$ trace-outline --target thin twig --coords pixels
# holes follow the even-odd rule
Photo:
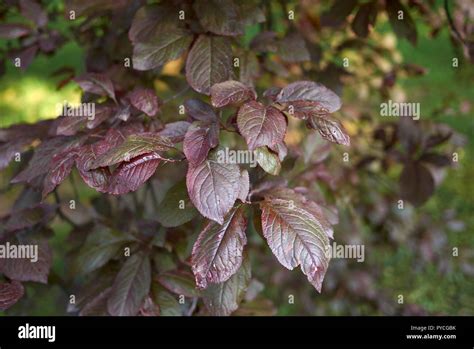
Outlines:
[[[444,3],[444,7],[448,21],[449,25],[451,29],[455,34],[455,35],[460,42],[464,45],[465,45],[465,43],[462,37],[455,26],[451,15],[449,11],[448,0],[445,0]]]

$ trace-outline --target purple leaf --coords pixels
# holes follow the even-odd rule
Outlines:
[[[79,84],[83,91],[99,95],[106,95],[115,101],[115,96],[114,87],[112,82],[108,76],[104,74],[94,73],[86,73],[74,79],[75,82]]]
[[[287,125],[285,117],[278,109],[270,106],[267,107],[260,103],[255,101],[250,101],[242,106],[239,110],[237,120],[238,129],[246,141],[249,149],[252,150],[262,146],[266,146],[273,147],[274,145],[283,141],[286,131]]]
[[[77,139],[70,137],[56,137],[43,141],[35,150],[35,152],[27,167],[10,181],[13,183],[26,182],[31,183],[36,178],[49,172],[52,160],[55,155],[64,151],[69,151],[81,145],[84,141],[84,139]]]
[[[193,37],[187,30],[177,27],[166,26],[157,31],[150,39],[145,42],[139,42],[134,45],[133,52],[133,68],[141,71],[153,69],[163,65],[169,61],[179,58],[190,45]]]
[[[169,139],[171,142],[176,143],[182,142],[188,129],[191,124],[189,122],[185,121],[178,121],[166,124],[165,125],[164,129],[160,130],[158,133],[161,137],[165,137]]]
[[[322,85],[311,81],[298,81],[288,85],[281,90],[276,99],[277,103],[285,103],[303,100],[317,102],[330,113],[337,111],[341,106],[340,98],[334,92]]]
[[[88,234],[84,244],[81,248],[74,264],[74,271],[82,275],[86,275],[102,267],[103,266],[118,254],[122,246],[135,240],[132,235],[116,230],[104,226],[98,225],[95,229]]]
[[[212,316],[229,316],[238,308],[240,303],[244,297],[245,293],[250,281],[251,276],[250,263],[245,257],[239,270],[226,281],[218,284],[212,284],[204,291],[203,300],[206,308]]]
[[[137,314],[141,306],[143,301],[149,292],[151,283],[151,269],[149,257],[147,253],[143,251],[138,251],[128,257],[117,275],[113,285],[111,293],[107,303],[107,308],[110,314],[114,316],[133,316]]]
[[[10,283],[4,282],[6,283],[0,283],[0,311],[5,311],[16,303],[23,297],[24,293],[24,286],[19,282],[14,280]]]
[[[21,14],[33,22],[39,27],[43,27],[47,24],[48,20],[47,14],[37,2],[32,0],[20,0],[20,4]]]
[[[153,90],[151,89],[137,87],[131,92],[128,95],[130,102],[134,107],[143,112],[149,116],[154,116],[158,112],[159,108],[158,98]]]
[[[250,188],[250,184],[249,175],[248,171],[244,169],[241,172],[240,180],[239,185],[239,190],[238,199],[240,199],[243,203],[247,202],[247,198],[249,193]]]
[[[210,94],[210,89],[214,84],[228,80],[231,76],[232,62],[232,49],[229,39],[222,37],[216,36],[200,35],[192,47],[188,55],[186,63],[186,77],[189,84],[192,88],[198,92],[208,95]]]
[[[156,218],[160,224],[166,227],[178,227],[188,222],[196,216],[198,212],[194,207],[191,202],[187,192],[186,182],[184,180],[177,183],[172,187],[168,191],[156,210]]]
[[[432,175],[429,169],[419,162],[408,162],[403,168],[399,181],[401,198],[408,201],[414,205],[419,206],[426,202],[433,193],[435,188],[435,183]]]
[[[104,122],[109,119],[112,114],[114,113],[115,109],[108,105],[100,104],[102,105],[97,105],[95,112],[95,114],[86,121],[86,127],[89,129],[93,129],[97,127]]]
[[[173,20],[174,8],[168,4],[154,4],[141,7],[136,13],[133,19],[128,35],[129,38],[132,43],[139,42],[145,42],[151,40],[152,38],[160,28],[166,28],[165,24],[168,25],[174,25]]]
[[[132,105],[128,104],[124,106],[121,106],[118,110],[115,115],[115,117],[123,121],[128,121],[131,115],[131,106]]]
[[[300,100],[287,103],[284,112],[292,116],[305,120],[309,118],[314,115],[316,116],[324,116],[328,114],[327,110],[318,102],[311,101],[305,100]]]
[[[291,199],[287,196],[278,197],[278,196],[267,197],[259,204],[262,211],[261,221],[263,233],[273,253],[282,265],[291,270],[299,266],[312,285],[320,292],[322,284],[328,265],[330,258],[326,253],[329,246],[329,239],[323,226],[301,201],[296,197]]]
[[[166,289],[175,294],[180,295],[191,298],[199,296],[199,291],[195,287],[193,276],[189,272],[183,271],[169,271],[158,276],[158,280],[160,284],[164,286]]]
[[[56,155],[52,158],[51,167],[48,173],[45,178],[44,182],[42,195],[43,199],[51,192],[60,184],[65,180],[70,173],[74,165],[77,154],[75,151],[67,151]]]
[[[323,138],[329,141],[339,144],[349,146],[350,144],[350,138],[345,130],[340,123],[334,119],[327,116],[322,117],[314,115],[308,119],[308,123],[311,128],[317,129]]]
[[[0,24],[0,38],[5,39],[15,39],[26,35],[31,32],[31,28],[23,24],[9,23],[4,23]]]
[[[239,9],[232,0],[196,0],[193,7],[201,24],[206,30],[219,35],[229,35],[231,36],[242,35],[244,28],[243,23],[240,19]]]
[[[190,198],[194,205],[203,216],[222,224],[225,216],[233,206],[239,194],[240,174],[239,166],[235,164],[221,163],[217,161],[216,151],[213,151],[206,160],[195,166],[190,163],[188,168],[187,177],[187,187]]]
[[[33,44],[33,45],[27,47],[23,49],[13,51],[12,53],[15,58],[19,58],[21,63],[20,67],[22,71],[25,71],[32,62],[35,57],[38,50],[38,46],[37,44]]]
[[[45,204],[41,204],[36,206],[26,208],[13,212],[5,223],[4,228],[5,231],[16,231],[18,230],[32,227],[38,224],[44,224],[51,220],[54,216],[54,210],[52,206]]]
[[[99,168],[92,170],[89,170],[93,162],[99,157],[115,147],[118,147],[124,140],[128,136],[139,132],[143,132],[143,127],[139,124],[130,124],[126,126],[116,129],[113,128],[108,131],[104,139],[101,140],[92,144],[88,144],[78,149],[79,156],[76,159],[76,165],[82,178],[86,183],[89,186],[101,192],[106,192],[111,175],[109,168]]]
[[[195,121],[188,129],[185,136],[183,146],[183,150],[186,157],[191,164],[196,165],[205,160],[210,150],[218,145],[219,128],[216,123],[206,123],[198,121]]]
[[[303,37],[297,32],[294,32],[289,34],[278,43],[278,51],[277,53],[283,61],[292,63],[296,63],[300,62],[309,61],[311,57]]]
[[[166,138],[161,136],[156,133],[147,132],[128,136],[122,144],[120,144],[111,148],[107,151],[96,158],[90,165],[89,169],[97,169],[95,168],[110,166],[125,161],[130,161],[131,159],[144,154],[155,152],[167,151],[173,148],[173,144]]]
[[[71,136],[75,135],[78,131],[82,130],[86,125],[88,116],[83,115],[75,116],[63,116],[59,117],[56,130],[56,135],[63,136]]]
[[[332,239],[334,233],[332,225],[337,223],[337,214],[334,220],[334,214],[328,215],[327,213],[329,209],[315,202],[308,199],[301,193],[295,191],[295,190],[283,187],[279,187],[272,189],[265,194],[265,198],[273,198],[286,200],[291,201],[298,206],[303,207],[314,216],[315,219],[319,222],[327,236]]]
[[[22,153],[25,147],[32,143],[32,138],[27,137],[25,138],[19,138],[6,143],[0,145],[0,170],[2,170],[8,166],[10,162],[15,156],[16,153]]]
[[[278,95],[282,89],[279,87],[270,87],[263,92],[263,96],[267,98],[272,101],[275,101]]]
[[[253,100],[256,99],[256,95],[255,91],[251,88],[237,81],[230,80],[224,82],[213,85],[210,90],[211,94],[211,102],[213,106],[218,108],[223,107],[229,105],[236,105],[251,99]]]
[[[251,51],[246,51],[241,58],[239,74],[239,78],[241,82],[249,86],[254,86],[254,81],[261,75],[260,68],[260,64],[257,57],[255,53]]]
[[[47,284],[48,280],[48,276],[52,263],[52,253],[47,241],[44,239],[39,241],[29,240],[21,243],[19,246],[24,245],[37,245],[38,251],[37,260],[33,261],[29,258],[10,258],[0,259],[0,272],[2,273],[10,279],[23,282],[32,281]]]
[[[115,195],[119,195],[127,193],[131,191],[135,191],[149,179],[155,172],[158,166],[161,161],[161,157],[155,153],[151,153],[147,154],[143,154],[133,159],[129,162],[122,163],[113,173],[109,180],[108,186],[105,192]]]
[[[184,102],[186,112],[193,120],[204,121],[217,121],[217,116],[215,113],[213,108],[208,104],[198,99],[191,99]]]
[[[211,283],[221,283],[228,280],[239,268],[242,262],[243,256],[243,249],[247,242],[245,233],[247,226],[247,221],[242,207],[231,210],[225,219],[222,226],[212,221],[207,224],[199,235],[194,245],[191,260],[194,275],[196,279],[196,283],[199,288],[204,289]]]

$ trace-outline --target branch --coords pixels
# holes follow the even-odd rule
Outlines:
[[[457,29],[454,24],[454,22],[451,15],[449,11],[448,0],[445,0],[444,3],[444,7],[448,21],[450,27],[452,31],[455,35],[458,40],[464,45],[465,45],[465,43],[462,37]]]

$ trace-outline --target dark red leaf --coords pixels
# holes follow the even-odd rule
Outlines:
[[[165,125],[164,129],[160,130],[158,133],[160,136],[168,138],[171,142],[176,143],[182,142],[187,131],[191,123],[190,123],[186,121],[177,121],[175,122],[169,123]]]
[[[235,164],[223,163],[218,163],[217,158],[216,151],[210,153],[208,159],[197,165],[189,164],[187,175],[187,185],[189,196],[194,205],[203,216],[222,224],[225,216],[233,206],[239,194],[240,174],[239,166]]]
[[[19,282],[14,280],[9,283],[0,283],[0,311],[5,311],[16,303],[23,297],[24,293],[24,286]]]
[[[310,60],[310,54],[306,46],[304,39],[298,32],[293,32],[289,34],[278,43],[278,49],[277,53],[283,61],[293,63],[308,61]]]
[[[408,201],[414,205],[419,206],[426,202],[431,195],[433,194],[435,187],[434,179],[429,169],[419,162],[407,162],[405,165],[400,176],[399,185],[400,183],[400,192],[401,198]]]
[[[324,228],[312,213],[301,202],[298,197],[291,199],[286,195],[280,198],[276,195],[271,197],[267,197],[260,205],[262,212],[261,216],[263,233],[273,253],[282,265],[291,270],[299,266],[312,285],[320,292],[322,284],[330,259],[326,252],[329,247],[329,240]]]
[[[42,142],[35,150],[35,152],[27,167],[10,181],[13,183],[26,182],[31,183],[36,178],[48,173],[51,165],[52,160],[55,155],[64,151],[68,151],[78,147],[84,142],[84,139],[78,139],[71,137],[55,137]]]
[[[206,123],[198,121],[195,121],[188,129],[185,136],[183,146],[183,150],[186,157],[191,164],[196,165],[205,160],[210,150],[218,145],[219,139],[219,126],[215,123]]]
[[[8,219],[3,227],[5,231],[16,231],[18,230],[32,227],[38,224],[45,224],[54,217],[54,210],[52,206],[45,204],[41,204],[36,206],[26,208],[13,212]]]
[[[215,222],[209,222],[199,235],[194,245],[192,253],[192,264],[197,286],[203,290],[211,283],[221,283],[228,280],[240,267],[243,257],[243,249],[247,241],[245,233],[247,225],[247,221],[242,207],[231,210],[221,226]]]
[[[166,28],[169,26],[174,26],[173,20],[176,14],[173,7],[168,4],[152,4],[141,7],[136,13],[133,19],[128,35],[129,38],[132,43],[139,42],[146,42],[152,39],[161,28]]]
[[[245,257],[239,270],[226,281],[218,284],[211,284],[203,293],[203,300],[206,308],[212,316],[229,316],[238,308],[240,303],[243,299],[251,278],[250,262]]]
[[[150,153],[138,156],[130,161],[122,163],[113,173],[109,180],[109,182],[105,192],[115,195],[119,195],[134,191],[135,191],[149,179],[155,172],[158,166],[161,161],[161,157],[155,153]]]
[[[86,127],[89,129],[93,129],[97,127],[104,122],[109,119],[112,114],[113,114],[115,110],[116,109],[108,105],[101,104],[96,106],[94,115],[93,116],[88,118],[86,122]]]
[[[67,151],[56,155],[52,158],[51,167],[48,173],[45,178],[44,182],[42,195],[43,199],[61,183],[65,180],[70,173],[75,162],[77,155],[76,151]]]
[[[47,24],[48,20],[47,14],[36,1],[30,0],[20,0],[20,4],[21,14],[25,17],[32,21],[39,27],[43,27]]]
[[[163,65],[169,61],[179,58],[190,45],[193,37],[187,30],[177,27],[172,27],[168,25],[163,25],[145,42],[139,42],[135,43],[133,51],[133,68],[140,71],[153,69]]]
[[[95,168],[110,166],[124,161],[128,161],[140,155],[156,152],[166,151],[173,148],[173,144],[167,138],[163,137],[156,133],[147,132],[145,133],[135,134],[127,137],[123,142],[116,146],[114,146],[96,158],[90,165],[90,169],[97,169]]]
[[[188,55],[186,63],[186,77],[189,84],[192,88],[198,92],[208,95],[210,94],[210,89],[214,84],[228,80],[231,76],[232,58],[232,51],[229,39],[222,37],[216,36],[200,35],[192,47]]]
[[[181,271],[170,271],[162,274],[158,276],[158,280],[160,284],[164,286],[166,289],[175,294],[180,295],[191,298],[199,296],[199,292],[196,288],[192,274],[188,272],[179,270]]]
[[[284,111],[290,115],[304,120],[309,118],[314,115],[316,116],[323,116],[327,115],[327,110],[318,102],[311,101],[307,100],[298,100],[300,101],[295,101],[287,103]]]
[[[9,23],[4,23],[0,24],[0,38],[5,39],[15,39],[26,35],[31,32],[31,28],[23,24]]]
[[[132,105],[139,110],[145,113],[149,116],[154,116],[158,112],[159,108],[158,98],[153,90],[150,89],[137,87],[133,91],[128,94],[128,97]]]
[[[149,293],[151,282],[151,269],[149,257],[147,253],[143,251],[138,251],[127,258],[116,278],[113,284],[111,293],[107,303],[107,308],[110,314],[114,316],[133,316],[137,314],[145,298]]]
[[[250,150],[253,150],[259,147],[264,146],[272,147],[283,141],[286,131],[287,125],[285,117],[279,110],[271,106],[266,107],[265,105],[255,101],[250,101],[242,106],[239,110],[237,118],[237,123],[239,131],[245,139]]]
[[[204,121],[213,121],[217,120],[217,116],[215,113],[213,108],[208,104],[198,99],[189,99],[191,100],[186,100],[184,104],[186,112],[193,120]]]
[[[74,79],[75,82],[79,84],[83,91],[99,95],[106,95],[115,101],[115,93],[114,86],[111,80],[108,76],[104,74],[94,73],[86,73]]]
[[[213,85],[210,90],[211,94],[211,102],[213,106],[218,108],[223,107],[229,105],[236,105],[251,99],[253,100],[256,99],[256,94],[254,90],[240,82],[232,80],[231,80]]]
[[[24,138],[20,138],[0,145],[0,170],[2,170],[8,166],[10,162],[15,156],[15,154],[24,152],[25,147],[32,143],[32,139],[28,137]]]
[[[23,241],[16,246],[20,247],[22,245],[37,245],[37,260],[35,261],[30,258],[8,258],[0,259],[0,272],[2,273],[10,279],[23,282],[32,281],[47,284],[49,272],[52,264],[52,253],[47,241],[46,239],[41,240],[31,240]]]
[[[341,106],[340,98],[334,92],[322,85],[311,81],[298,81],[288,85],[282,89],[277,97],[276,102],[283,103],[292,102],[302,100],[317,102],[330,113],[337,111]]]
[[[332,118],[326,115],[322,117],[314,115],[308,119],[310,127],[318,130],[322,137],[327,140],[339,144],[349,146],[350,144],[350,138],[345,130],[339,122]]]
[[[216,34],[223,35],[229,35],[234,36],[243,34],[243,30],[244,28],[243,23],[240,19],[239,9],[232,0],[196,0],[193,6],[201,24],[205,29]]]

